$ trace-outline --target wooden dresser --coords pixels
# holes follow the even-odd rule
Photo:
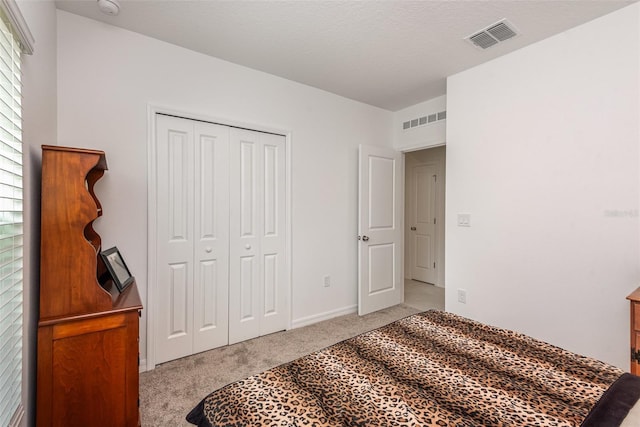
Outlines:
[[[101,239],[92,226],[94,220],[103,214],[100,204],[94,193],[94,185],[107,168],[105,154],[101,151],[43,145],[42,170],[41,248],[40,307],[38,331],[37,402],[37,427],[52,426],[140,426],[138,387],[138,346],[139,316],[142,306],[135,281],[121,295],[109,279],[101,286],[97,277],[103,277],[106,270],[99,256],[101,249]]]
[[[630,329],[631,333],[630,342],[630,372],[636,375],[640,375],[640,286],[626,298],[630,301]]]

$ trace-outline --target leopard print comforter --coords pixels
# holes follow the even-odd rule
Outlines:
[[[288,363],[226,386],[210,394],[186,417],[190,422],[203,426],[541,426],[579,426],[604,392],[623,372],[619,369],[590,358],[584,357],[518,333],[481,324],[450,313],[427,311],[395,322]]]

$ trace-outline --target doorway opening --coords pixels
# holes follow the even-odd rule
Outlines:
[[[404,296],[405,304],[424,310],[434,308],[444,310],[445,270],[445,213],[446,145],[405,153],[405,265]]]

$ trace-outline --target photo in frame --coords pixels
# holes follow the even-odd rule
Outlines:
[[[119,292],[123,292],[125,288],[133,282],[133,278],[123,258],[117,248],[116,246],[99,253],[109,273]]]

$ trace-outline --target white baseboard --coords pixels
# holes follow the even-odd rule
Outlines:
[[[147,370],[147,363],[146,359],[141,359],[139,362],[139,373],[146,372]]]
[[[353,305],[309,316],[298,319],[292,320],[291,325],[291,329],[293,329],[313,324],[321,321],[328,320],[340,316],[350,314],[357,312],[357,305]]]

